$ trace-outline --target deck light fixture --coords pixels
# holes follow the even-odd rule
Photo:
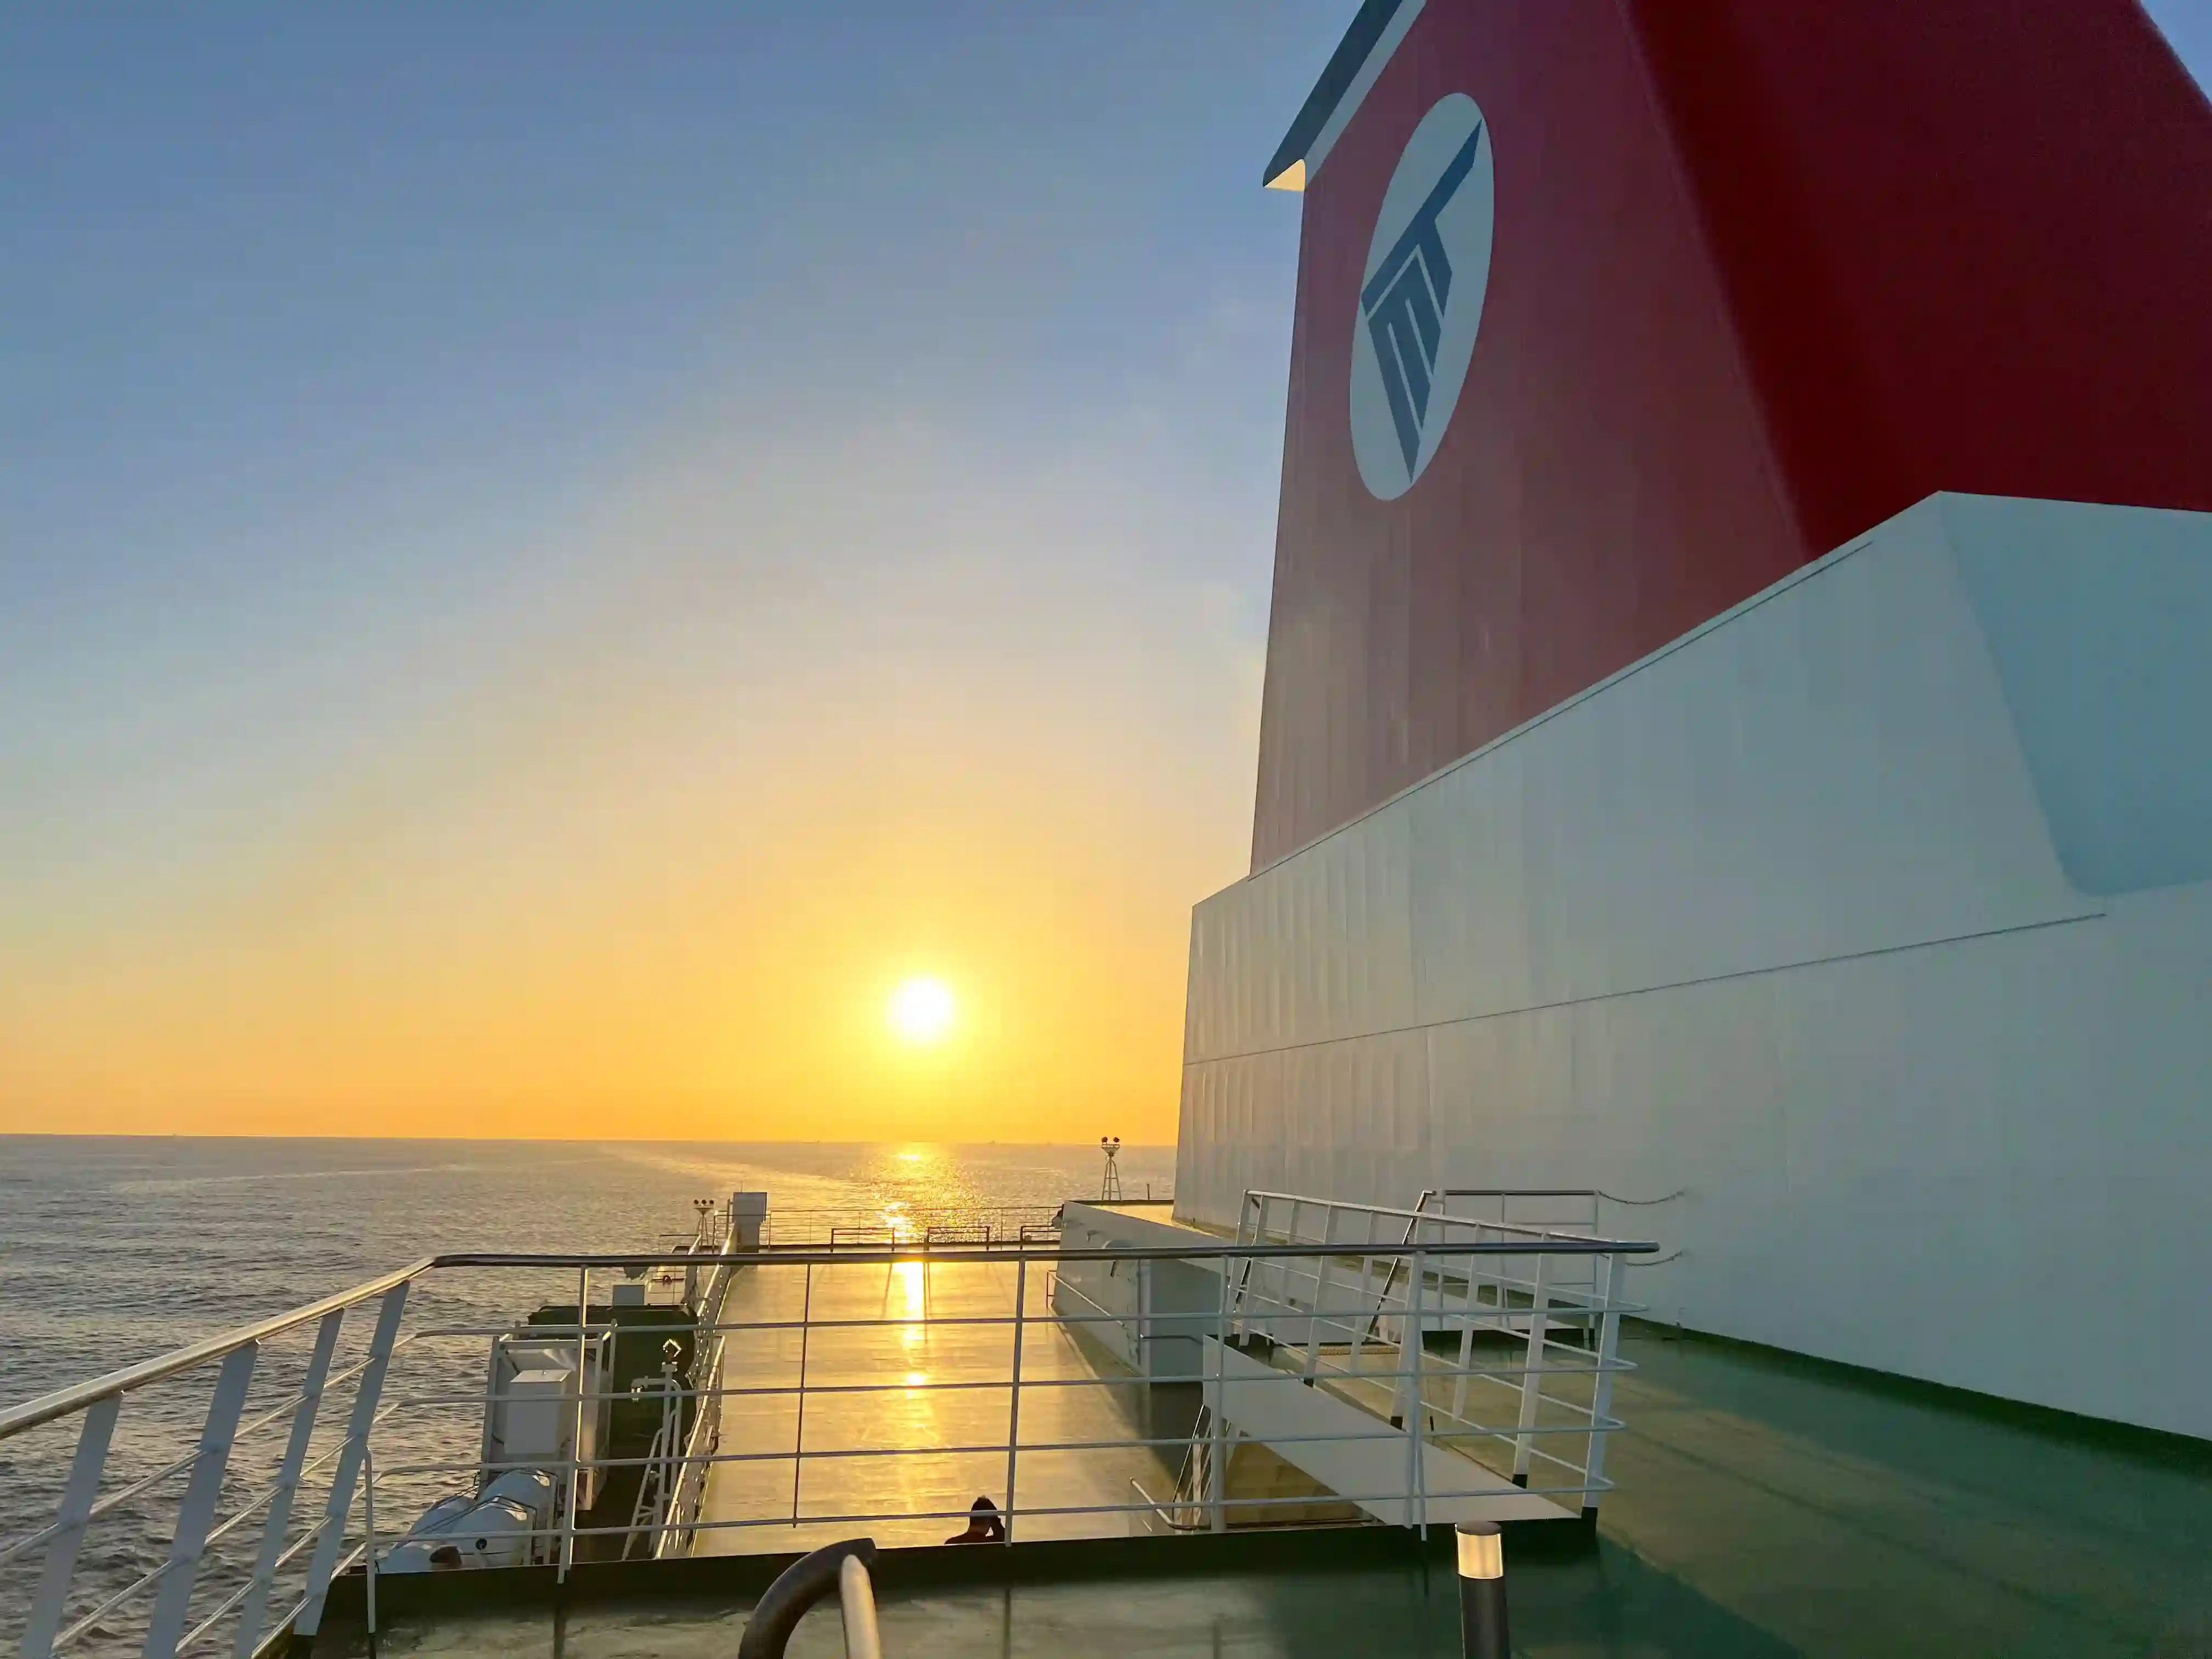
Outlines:
[[[1473,1521],[1458,1523],[1455,1528],[1462,1616],[1462,1650],[1466,1659],[1508,1659],[1510,1652],[1504,1566],[1502,1528],[1496,1522]]]

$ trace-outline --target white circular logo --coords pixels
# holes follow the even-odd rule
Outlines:
[[[1491,144],[1483,115],[1472,98],[1455,93],[1431,107],[1409,139],[1384,196],[1368,252],[1355,323],[1351,381],[1351,423],[1356,459],[1364,483],[1379,499],[1393,500],[1412,488],[1437,449],[1455,410],[1478,333],[1488,277],[1494,221],[1494,181]]]

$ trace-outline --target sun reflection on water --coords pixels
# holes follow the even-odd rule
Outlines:
[[[919,1261],[902,1261],[894,1264],[893,1273],[902,1286],[905,1303],[904,1317],[908,1321],[910,1333],[917,1329],[920,1322],[927,1317],[927,1286],[926,1265]]]

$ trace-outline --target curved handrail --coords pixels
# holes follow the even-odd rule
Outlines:
[[[823,1596],[838,1589],[846,1559],[856,1559],[865,1567],[875,1560],[878,1548],[872,1538],[858,1538],[831,1544],[815,1550],[786,1569],[766,1590],[748,1619],[738,1650],[738,1659],[782,1659],[791,1634],[805,1613]]]

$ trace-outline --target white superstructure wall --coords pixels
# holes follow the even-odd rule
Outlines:
[[[1177,1192],[1185,1214],[1226,1222],[1252,1186],[1402,1205],[1433,1186],[1591,1186],[1628,1198],[1684,1195],[1654,1209],[1607,1209],[1607,1231],[1656,1237],[1676,1259],[1639,1274],[1635,1294],[1692,1327],[2104,1418],[2212,1437],[2212,1322],[2203,1284],[2212,1259],[2212,516],[1942,495],[1307,848],[1200,904],[1194,916]]]

